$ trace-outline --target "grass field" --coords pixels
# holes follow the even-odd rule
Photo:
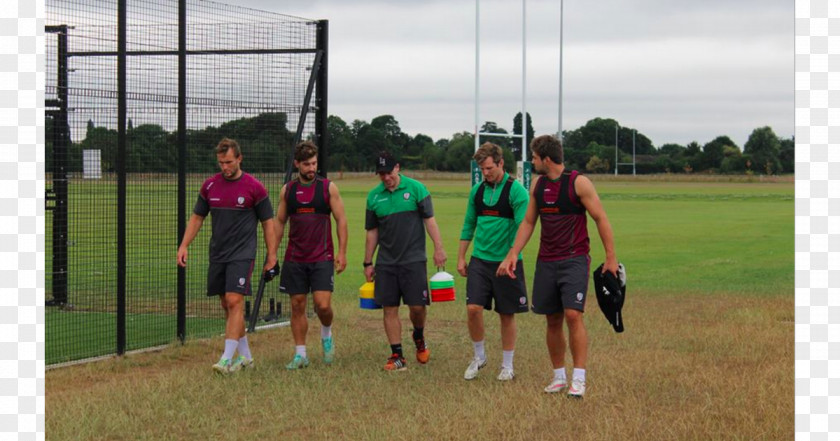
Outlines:
[[[159,351],[47,371],[47,437],[64,440],[247,439],[266,437],[289,439],[514,439],[637,440],[786,439],[793,436],[793,339],[794,323],[793,182],[748,183],[603,180],[593,177],[614,228],[618,258],[626,265],[629,279],[624,334],[614,334],[591,296],[585,317],[590,336],[587,397],[582,403],[542,393],[552,374],[544,342],[545,320],[531,313],[517,316],[519,333],[515,360],[517,379],[506,385],[494,380],[501,360],[498,319],[486,312],[488,366],[474,382],[463,381],[462,374],[473,353],[465,324],[464,279],[457,277],[458,301],[431,305],[426,329],[433,360],[421,367],[410,357],[407,372],[387,373],[380,370],[388,354],[380,311],[359,310],[357,295],[362,276],[364,196],[375,181],[361,178],[338,180],[348,213],[351,234],[348,271],[336,277],[334,329],[338,358],[332,367],[322,365],[316,322],[310,322],[309,351],[313,364],[306,370],[292,373],[282,368],[294,351],[288,327],[261,331],[249,337],[259,368],[230,378],[215,378],[209,368],[221,351],[222,339],[194,340]],[[469,185],[463,181],[428,180],[449,259],[447,269],[454,274],[458,239]],[[594,225],[590,225],[593,266],[603,261],[603,250]],[[531,280],[537,243],[534,238],[524,252],[526,279]],[[411,341],[406,311],[402,310],[404,343]]]

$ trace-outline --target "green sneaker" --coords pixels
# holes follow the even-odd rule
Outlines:
[[[222,358],[215,364],[212,367],[216,372],[222,375],[227,375],[231,373],[231,360],[229,359]]]
[[[324,356],[324,364],[330,364],[333,362],[335,354],[333,340],[332,336],[326,338],[322,338],[322,344]]]
[[[286,365],[286,369],[293,370],[305,368],[309,366],[309,359],[296,354],[291,362]]]
[[[233,359],[233,361],[230,366],[230,372],[234,372],[243,369],[250,369],[255,368],[253,359],[246,359],[244,356],[240,355]]]

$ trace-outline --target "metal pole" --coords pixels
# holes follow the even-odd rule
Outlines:
[[[522,182],[524,182],[524,166],[527,144],[527,123],[526,100],[526,0],[522,0],[522,135],[521,160],[523,163],[523,178]]]
[[[126,54],[127,0],[118,0],[118,55],[117,59],[118,105],[118,136],[117,169],[118,180],[117,191],[118,206],[117,231],[117,336],[117,354],[121,355],[125,353],[126,345],[126,217],[126,122],[127,118],[126,69]]]
[[[635,145],[636,131],[634,128],[633,135],[633,174],[635,177],[636,173],[636,164]]]
[[[614,173],[617,177],[618,171],[618,126],[616,123],[615,134],[615,173]]]
[[[178,67],[178,139],[177,137],[179,155],[177,185],[178,198],[177,202],[178,208],[178,245],[183,239],[186,227],[186,174],[187,152],[186,119],[187,85],[186,26],[187,22],[186,13],[186,0],[179,0],[179,21],[178,36],[179,44]],[[177,338],[184,344],[186,336],[186,269],[178,265],[177,270]]]
[[[559,88],[558,111],[558,139],[562,141],[563,137],[563,125],[562,121],[563,117],[563,0],[560,0],[560,33],[559,56]]]
[[[476,0],[475,33],[475,95],[474,100],[475,104],[474,115],[474,151],[477,151],[479,147],[479,129],[478,131],[479,123],[479,66],[480,56],[479,29],[480,25],[479,6],[480,0]]]
[[[329,32],[329,24],[328,20],[319,20],[317,30],[316,46],[322,55],[316,81],[315,100],[316,109],[315,112],[315,122],[316,134],[318,141],[318,162],[321,176],[327,177],[329,145],[328,132],[328,54]]]

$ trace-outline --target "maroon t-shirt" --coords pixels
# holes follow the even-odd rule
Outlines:
[[[289,222],[289,238],[285,256],[285,261],[309,263],[334,260],[334,251],[331,230],[331,208],[329,202],[329,189],[330,181],[321,177],[317,177],[310,185],[302,185],[299,180],[292,181],[287,187],[285,198]]]
[[[578,171],[564,171],[558,180],[553,181],[544,176],[540,176],[534,189],[534,195],[537,206],[541,224],[541,236],[538,260],[545,261],[557,261],[588,254],[590,249],[587,225],[586,210],[575,193],[574,182],[578,175]]]
[[[257,222],[269,221],[273,216],[273,210],[265,187],[255,177],[243,172],[237,180],[228,180],[220,173],[209,178],[203,183],[193,212],[203,218],[212,213],[212,235],[210,240],[209,253],[210,262],[217,263],[255,259],[257,246]]]

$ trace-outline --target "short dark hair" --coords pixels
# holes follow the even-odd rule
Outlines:
[[[225,137],[218,143],[215,149],[216,154],[226,154],[229,149],[233,149],[235,157],[238,158],[241,156],[241,150],[239,144],[235,140],[231,139]]]
[[[301,142],[296,145],[294,158],[298,161],[304,161],[309,159],[318,154],[318,147],[311,141],[307,140]]]
[[[503,157],[503,153],[501,147],[493,143],[489,142],[484,142],[474,154],[473,158],[479,165],[485,161],[488,157],[492,158],[495,164],[499,164]]]
[[[563,164],[563,150],[561,141],[555,137],[550,135],[543,135],[533,139],[530,145],[530,150],[542,159],[549,158],[554,162],[558,164]]]

